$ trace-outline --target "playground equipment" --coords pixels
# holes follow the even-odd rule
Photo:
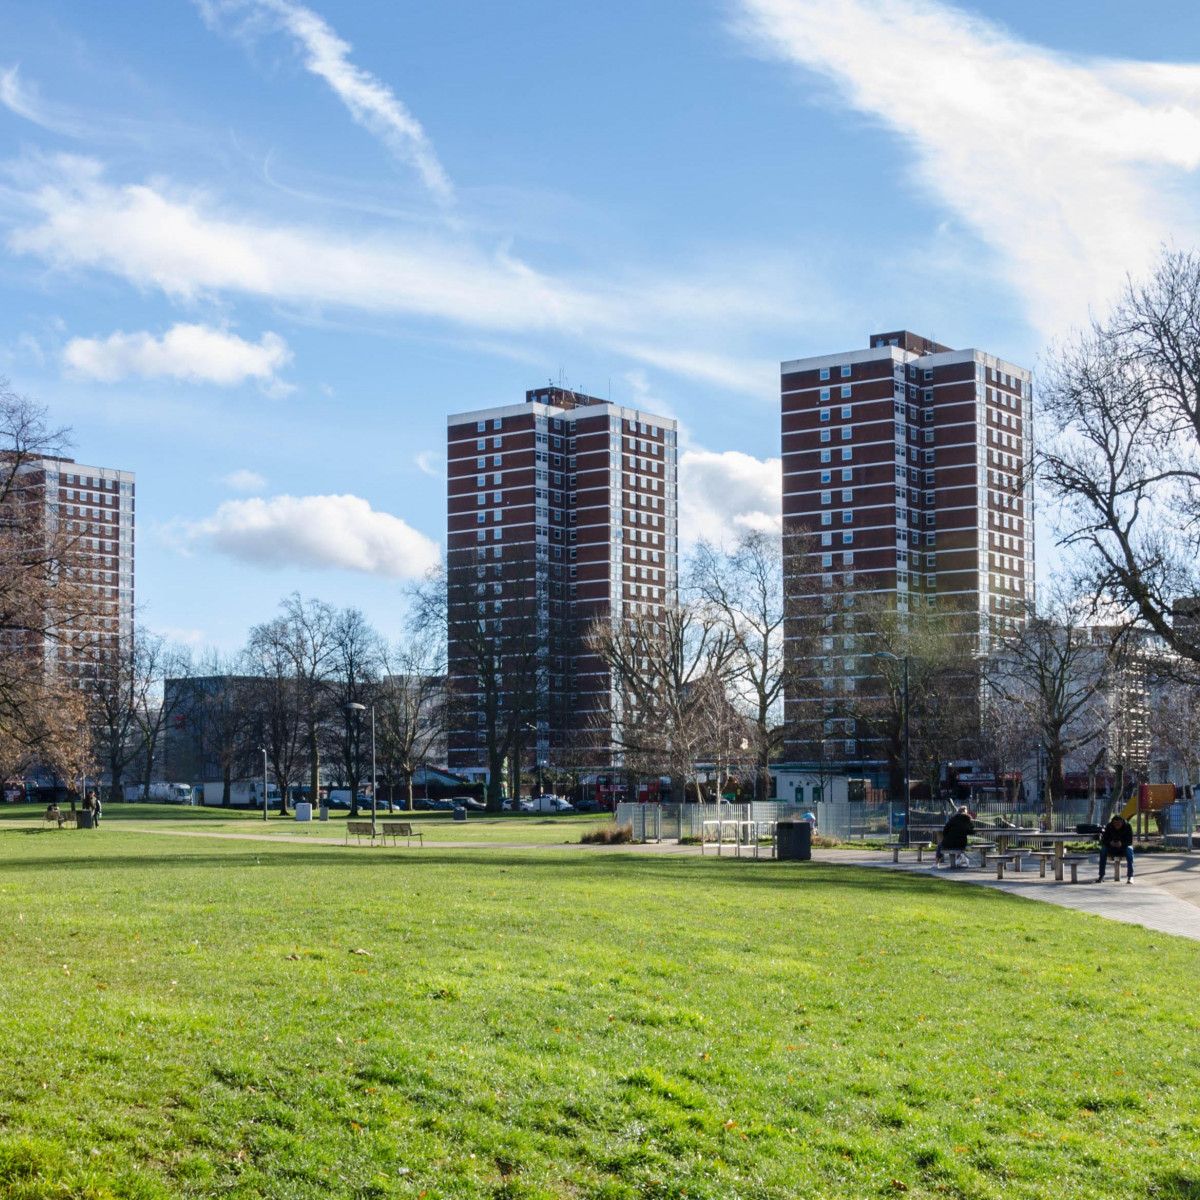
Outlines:
[[[1121,816],[1127,821],[1133,822],[1136,816],[1140,834],[1145,832],[1145,814],[1160,812],[1175,803],[1178,797],[1176,785],[1172,783],[1148,784],[1143,783],[1121,811]]]

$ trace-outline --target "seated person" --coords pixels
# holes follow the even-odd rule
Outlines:
[[[1126,884],[1131,883],[1133,874],[1133,828],[1120,814],[1115,814],[1104,828],[1100,835],[1101,852],[1099,866],[1098,882],[1104,882],[1108,857],[1120,855],[1125,858],[1127,865]]]
[[[63,824],[64,818],[56,802],[52,801],[47,807],[45,814],[45,820],[56,820],[60,827]]]
[[[951,866],[956,865],[956,859],[961,858],[965,860],[969,837],[975,833],[975,827],[966,805],[961,805],[949,819],[942,830],[941,853],[950,855]]]

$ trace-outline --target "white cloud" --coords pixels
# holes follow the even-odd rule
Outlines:
[[[233,386],[251,379],[277,388],[276,372],[291,361],[292,355],[285,341],[275,333],[265,332],[258,343],[250,342],[226,331],[198,324],[176,324],[159,338],[147,332],[124,333],[118,331],[102,339],[73,338],[64,349],[64,362],[74,374],[104,382],[114,382],[133,376],[145,378],[171,378],[189,382]]]
[[[417,453],[414,457],[414,462],[420,472],[437,480],[445,480],[446,466],[444,455],[438,452],[428,450],[424,450]]]
[[[222,477],[220,481],[224,486],[234,491],[251,494],[263,491],[267,482],[264,476],[254,471],[245,468],[235,470]]]
[[[318,13],[302,5],[285,0],[202,0],[199,8],[211,25],[216,23],[219,12],[243,10],[246,6],[272,14],[301,47],[308,71],[324,80],[353,116],[354,120],[380,138],[392,153],[414,166],[426,188],[442,202],[452,199],[453,188],[422,125],[387,85],[349,60],[350,44],[343,40]]]
[[[680,541],[687,546],[703,538],[717,544],[728,543],[747,531],[779,532],[781,528],[782,484],[780,458],[759,459],[738,451],[715,452],[698,449],[685,451],[679,456]]]
[[[142,288],[156,287],[175,299],[190,300],[211,293],[235,293],[296,304],[343,306],[354,310],[432,318],[492,332],[554,333],[580,338],[681,375],[764,397],[777,394],[777,365],[724,359],[711,348],[740,325],[792,327],[802,319],[798,302],[756,273],[744,286],[729,282],[728,271],[676,286],[656,286],[639,278],[582,288],[544,274],[504,250],[486,251],[460,237],[390,228],[386,235],[352,236],[340,231],[277,224],[216,212],[208,197],[178,194],[163,183],[113,186],[93,159],[61,156],[17,169],[33,219],[9,232],[8,245],[15,252],[35,255],[63,270],[91,269],[109,272]],[[645,341],[647,328],[678,339],[673,347]],[[691,298],[706,294],[708,306],[698,311]]]
[[[1020,40],[994,24],[936,0],[739,0],[743,31],[766,51],[831,79],[847,102],[899,133],[914,150],[914,173],[925,189],[994,249],[1001,272],[1028,304],[1030,319],[1050,335],[1086,319],[1089,306],[1103,306],[1130,273],[1142,273],[1173,236],[1195,237],[1195,172],[1200,163],[1200,66],[1072,59]]]
[[[417,578],[439,561],[439,546],[398,517],[373,509],[367,500],[353,495],[281,496],[223,502],[210,518],[186,526],[186,542],[203,545],[229,557],[266,568],[339,569],[390,578]]]
[[[28,86],[21,80],[18,67],[15,65],[0,72],[0,103],[18,116],[52,132],[76,135],[79,131],[78,125],[46,106],[34,88]]]

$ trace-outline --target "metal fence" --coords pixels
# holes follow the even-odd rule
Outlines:
[[[615,823],[631,825],[634,841],[678,840],[684,838],[703,838],[705,821],[774,821],[803,813],[804,807],[791,803],[767,801],[743,804],[686,804],[624,803],[617,806]]]

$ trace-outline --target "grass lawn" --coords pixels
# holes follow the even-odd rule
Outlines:
[[[1195,1087],[1200,945],[991,892],[917,877],[821,865],[635,855],[426,849],[374,855],[340,847],[164,837],[115,827],[35,833],[0,823],[0,897],[6,926],[0,949],[0,1197],[169,1197],[738,1198],[925,1196],[1200,1198],[1200,1094]]]
[[[450,812],[407,811],[379,809],[379,821],[408,821],[424,834],[426,842],[488,842],[522,844],[553,844],[578,843],[581,833],[613,821],[612,814],[483,814],[471,812],[466,822],[454,822]],[[298,822],[291,816],[285,818],[272,811],[265,823],[260,811],[178,806],[149,803],[110,804],[102,811],[105,828],[115,823],[150,828],[158,826],[175,830],[262,834],[310,839],[331,837],[342,840],[348,811],[332,809],[329,822]],[[0,830],[10,825],[30,829],[42,829],[44,805],[11,805],[0,808]],[[360,821],[369,819],[369,810],[359,815]]]

